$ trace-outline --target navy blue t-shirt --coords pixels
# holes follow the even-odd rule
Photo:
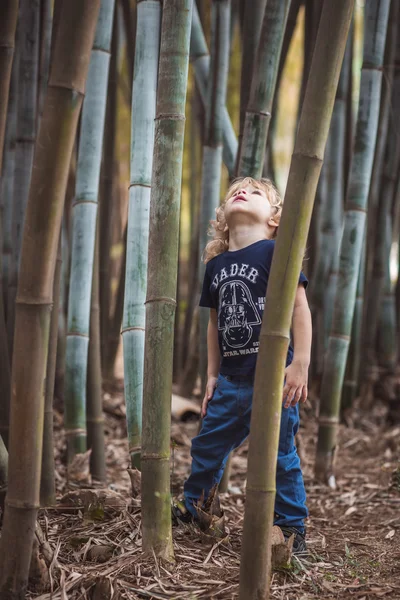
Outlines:
[[[221,359],[220,372],[225,375],[250,375],[254,372],[259,345],[259,339],[268,281],[275,244],[275,240],[260,240],[242,249],[234,251],[227,251],[215,257],[207,263],[199,306],[217,309],[218,336]],[[286,365],[290,364],[293,356],[293,347],[289,345]],[[306,276],[301,272],[299,282],[306,287],[308,282]]]

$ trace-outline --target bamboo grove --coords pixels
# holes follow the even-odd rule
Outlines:
[[[104,413],[106,398],[122,386],[128,445],[126,465],[141,482],[142,551],[168,562],[174,561],[171,515],[171,398],[178,394],[198,406],[207,380],[207,310],[198,306],[205,269],[203,258],[209,224],[234,177],[270,177],[285,197],[268,288],[255,378],[239,588],[239,600],[269,598],[272,529],[281,395],[298,275],[302,269],[310,281],[307,292],[313,320],[313,341],[309,379],[309,400],[317,416],[315,480],[334,487],[337,432],[360,402],[368,412],[377,399],[383,404],[388,425],[400,425],[399,343],[400,339],[400,0],[365,0],[365,7],[351,0],[111,0],[4,0],[0,22],[0,510],[2,515],[0,545],[0,598],[24,599],[35,554],[40,511],[58,504],[60,484],[55,457],[53,423],[62,423],[63,459],[69,480],[86,467],[96,488],[108,488]],[[392,480],[400,489],[400,465]],[[229,489],[228,467],[222,487]]]

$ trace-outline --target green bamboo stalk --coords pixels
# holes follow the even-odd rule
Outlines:
[[[135,6],[132,10],[132,5],[131,0],[121,0],[126,42],[126,56],[127,56],[130,90],[132,90],[133,83],[134,67],[136,38],[137,24],[137,8],[136,6],[137,2],[135,2]]]
[[[0,177],[2,173],[3,152],[6,124],[6,120],[14,50],[14,44],[18,12],[18,0],[7,0],[2,8],[2,18],[0,24]],[[10,390],[10,362],[9,358],[6,328],[2,269],[3,265],[2,255],[3,247],[3,224],[5,208],[3,199],[0,203],[0,325],[0,387],[1,391],[0,408],[0,434],[4,440],[5,445],[8,446],[9,408]]]
[[[83,95],[99,4],[98,0],[72,0],[63,3],[52,69],[36,146],[32,182],[27,209],[21,257],[21,269],[18,288],[12,381],[9,466],[9,479],[0,547],[0,596],[9,600],[21,600],[25,597],[36,518],[39,501],[40,473],[43,427],[44,391],[54,269],[69,166]]]
[[[105,443],[104,434],[104,420],[102,408],[102,387],[100,341],[100,316],[99,293],[99,227],[97,223],[95,243],[91,296],[90,321],[90,337],[88,353],[87,396],[87,418],[86,416],[88,439],[88,446],[92,451],[90,457],[90,468],[91,474],[94,480],[105,483],[106,477]]]
[[[145,335],[145,311],[147,262],[148,257],[149,212],[152,178],[151,180],[154,140],[154,122],[156,111],[157,77],[160,36],[160,21],[161,9],[159,0],[143,0],[138,3],[138,25],[136,41],[134,77],[132,92],[131,159],[131,175],[126,253],[125,295],[122,331],[124,362],[125,396],[127,411],[128,440],[132,466],[139,467],[140,462],[142,419],[144,353]]]
[[[45,399],[43,429],[43,441],[41,474],[40,493],[40,504],[42,507],[56,505],[54,448],[53,437],[53,404],[57,349],[58,333],[59,306],[60,302],[60,283],[62,264],[61,241],[61,233],[60,233],[54,274],[53,289],[53,304],[51,313],[46,375],[45,390]]]
[[[120,271],[116,296],[114,311],[110,321],[108,335],[107,366],[105,372],[106,378],[111,379],[114,377],[115,364],[121,339],[121,329],[123,316],[124,306],[125,278],[126,274],[126,257],[127,235],[127,226],[126,226],[123,234],[122,245],[122,254]]]
[[[241,152],[241,141],[243,133],[247,108],[248,106],[253,75],[255,72],[255,66],[257,51],[259,44],[263,21],[266,10],[267,0],[253,0],[250,2],[244,2],[243,15],[242,38],[242,57],[240,87],[240,122],[239,145],[239,157]],[[281,33],[283,36],[284,30]]]
[[[366,256],[366,239],[364,239],[360,268],[358,278],[356,295],[349,350],[342,392],[341,403],[341,408],[342,412],[352,407],[353,403],[358,391],[361,354],[362,327],[363,323],[364,295]]]
[[[30,185],[37,121],[38,58],[39,36],[39,22],[40,0],[21,0],[18,39],[19,68],[17,130],[13,194],[12,225],[12,250],[9,281],[9,294],[7,302],[8,309],[7,322],[10,355],[12,355],[15,315],[15,301],[17,290],[20,256],[24,218]]]
[[[8,101],[14,51],[14,46],[19,4],[19,0],[5,0],[2,4],[2,11],[0,25],[0,176],[2,167],[5,130]]]
[[[375,155],[368,201],[368,207],[367,230],[368,234],[367,271],[367,280],[372,282],[367,291],[367,307],[364,326],[363,355],[361,374],[362,379],[367,381],[373,378],[376,365],[376,345],[380,299],[384,278],[384,259],[379,249],[384,240],[378,235],[377,222],[379,218],[378,207],[382,200],[381,189],[386,145],[388,141],[390,114],[392,107],[392,92],[394,77],[394,67],[396,55],[399,3],[392,1],[388,30],[388,37],[386,45],[384,74],[382,85],[381,103]],[[381,227],[385,228],[384,222]]]
[[[230,26],[230,0],[213,0],[212,4],[211,25],[211,54],[207,92],[202,170],[201,200],[200,205],[199,253],[201,257],[207,242],[209,223],[215,216],[215,210],[220,204],[221,175],[223,144],[223,117],[226,100],[229,63]],[[199,316],[199,342],[200,372],[202,387],[205,390],[207,373],[207,330],[209,315],[209,310],[200,307]],[[204,278],[205,264],[201,261],[198,271],[198,285],[200,290]]]
[[[76,193],[73,205],[73,230],[67,332],[65,398],[65,433],[67,437],[68,462],[70,462],[75,454],[85,452],[87,443],[86,416],[86,388],[90,317],[90,307],[97,212],[100,171],[104,128],[113,12],[114,14],[114,0],[101,0],[101,5],[88,76],[87,89],[82,115],[76,182]]]
[[[285,28],[289,10],[290,0],[269,0],[264,16],[257,53],[255,57],[253,74],[248,102],[245,111],[245,117],[243,127],[243,138],[241,142],[238,170],[238,175],[261,178],[263,169],[265,151],[278,72],[280,58]]]
[[[257,600],[267,598],[269,594],[271,538],[275,496],[275,483],[285,363],[294,303],[307,237],[318,179],[320,173],[338,81],[354,4],[348,0],[339,0],[334,3],[325,2],[323,9],[306,91],[289,175],[282,216],[268,284],[266,304],[262,325],[254,388],[248,461],[248,472],[241,558],[239,600]]]
[[[155,135],[150,213],[149,258],[146,303],[146,324],[143,405],[143,428],[141,461],[142,473],[142,522],[144,551],[154,551],[156,555],[171,560],[173,556],[171,523],[169,462],[170,454],[170,421],[171,409],[173,336],[177,274],[178,240],[186,95],[187,89],[192,0],[165,0],[163,8]]]
[[[2,247],[0,249],[2,253],[2,271],[1,275],[2,279],[4,306],[7,321],[8,312],[8,292],[10,273],[10,267],[12,251],[12,212],[14,189],[15,156],[17,127],[18,80],[19,70],[19,62],[18,43],[14,55],[9,92],[9,98],[6,125],[2,171],[0,181],[0,207],[3,235]]]
[[[203,31],[200,18],[196,4],[193,4],[193,11],[190,46],[190,58],[194,68],[195,76],[201,99],[204,107],[207,105],[207,94],[210,65],[210,58],[205,37]],[[238,144],[235,133],[227,110],[225,107],[223,117],[223,160],[231,177],[234,175],[238,148]]]
[[[38,71],[39,75],[38,88],[38,115],[41,116],[48,82],[49,71],[51,50],[52,24],[53,24],[52,15],[52,4],[51,0],[41,0],[40,13],[40,42],[39,65]]]
[[[115,169],[115,144],[117,120],[117,95],[119,27],[117,15],[117,3],[114,9],[114,14],[109,77],[107,97],[106,120],[105,124],[103,162],[101,174],[101,191],[99,209],[100,244],[99,269],[100,301],[100,324],[101,346],[101,357],[104,374],[108,374],[108,362],[107,358],[108,340],[108,329],[110,317],[111,287],[109,274],[111,242],[112,216],[113,203],[113,188]]]
[[[332,324],[322,382],[316,466],[316,476],[334,485],[333,458],[336,441],[336,432],[339,418],[341,393],[344,377],[350,338],[365,225],[368,195],[372,170],[378,124],[383,61],[390,0],[367,0],[365,10],[364,62],[361,75],[360,92],[360,100],[355,138],[355,144],[346,203],[343,234],[340,252],[340,263]]]
[[[322,374],[324,358],[327,348],[328,337],[330,331],[339,264],[339,252],[343,219],[343,208],[345,191],[343,183],[344,179],[344,166],[343,155],[345,147],[346,123],[346,106],[348,82],[348,70],[351,64],[351,42],[349,37],[347,43],[333,111],[328,142],[328,150],[325,160],[326,191],[329,191],[329,196],[321,209],[319,241],[318,250],[316,247],[315,270],[312,280],[310,293],[312,298],[313,312],[318,312],[319,317],[318,338],[318,374]]]

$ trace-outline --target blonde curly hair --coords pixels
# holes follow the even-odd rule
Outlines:
[[[203,253],[203,260],[206,264],[213,258],[229,249],[229,231],[224,212],[226,202],[228,201],[233,194],[243,187],[251,185],[255,188],[265,192],[271,207],[275,209],[274,217],[279,223],[283,203],[278,191],[270,179],[265,178],[257,179],[250,177],[242,177],[234,180],[229,188],[224,201],[216,210],[216,220],[212,220],[210,223],[209,235],[213,235],[213,239],[207,244]],[[276,237],[278,227],[276,229],[273,237]]]

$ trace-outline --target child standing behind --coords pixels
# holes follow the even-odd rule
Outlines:
[[[254,378],[267,285],[281,212],[282,202],[272,183],[268,179],[256,180],[247,177],[233,183],[222,206],[217,209],[217,218],[212,224],[215,230],[214,239],[208,243],[205,252],[206,269],[200,302],[200,306],[211,308],[207,335],[208,355],[207,384],[202,406],[203,421],[201,431],[192,441],[192,462],[191,473],[184,486],[185,510],[177,516],[184,521],[196,520],[197,515],[194,507],[204,491],[205,499],[214,485],[220,482],[229,454],[245,440],[249,433]],[[294,346],[289,345],[286,365],[276,479],[276,495],[274,523],[281,528],[286,538],[295,533],[293,552],[306,551],[304,521],[308,515],[303,477],[294,441],[299,425],[299,411],[298,402],[306,400],[311,344],[311,318],[305,292],[308,280],[301,272],[297,289],[292,324]]]

